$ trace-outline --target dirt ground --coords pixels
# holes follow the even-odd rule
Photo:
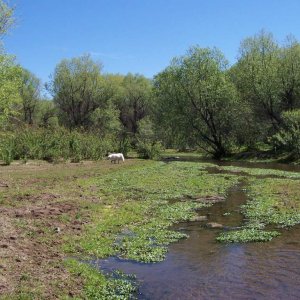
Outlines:
[[[84,225],[90,222],[88,213],[82,213],[81,209],[83,197],[87,201],[95,201],[95,196],[85,195],[78,184],[78,179],[93,176],[112,171],[117,168],[123,168],[125,164],[111,164],[107,161],[95,162],[52,164],[36,161],[30,161],[26,164],[16,163],[9,166],[0,166],[0,293],[0,297],[9,299],[21,296],[39,295],[44,299],[56,299],[61,295],[67,295],[74,296],[80,293],[82,285],[80,278],[73,278],[64,267],[64,255],[61,250],[66,236],[82,235]],[[133,164],[134,160],[125,162],[127,166]]]

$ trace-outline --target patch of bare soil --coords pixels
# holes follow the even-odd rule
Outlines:
[[[89,222],[89,216],[80,211],[80,206],[83,200],[89,203],[101,201],[101,199],[93,195],[93,188],[86,195],[77,182],[78,178],[85,178],[114,169],[121,167],[117,165],[112,166],[104,162],[86,162],[78,164],[65,164],[53,165],[42,162],[31,162],[27,164],[14,164],[10,166],[0,167],[0,199],[4,200],[0,205],[0,299],[3,295],[7,299],[22,295],[23,299],[57,299],[62,296],[79,297],[82,290],[82,283],[80,278],[70,274],[64,266],[65,255],[61,250],[66,237],[82,235],[85,224]]]
[[[74,216],[77,210],[73,205],[65,203],[52,203],[41,207],[32,205],[16,209],[12,208],[0,208],[1,215],[0,224],[1,231],[0,236],[0,294],[17,294],[21,288],[27,292],[40,286],[41,290],[41,297],[45,299],[56,299],[63,289],[66,293],[74,295],[78,294],[81,284],[79,278],[75,285],[63,265],[64,255],[59,251],[59,247],[63,242],[63,237],[64,233],[75,233],[82,229],[83,223],[75,220]],[[72,220],[67,224],[63,223],[59,217],[64,214],[68,214]],[[45,199],[53,199],[44,195]]]

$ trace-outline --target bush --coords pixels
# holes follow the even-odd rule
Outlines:
[[[271,142],[275,150],[279,150],[286,151],[290,152],[299,158],[300,156],[300,109],[295,110],[287,111],[282,114],[282,119],[283,123],[282,127],[277,134],[276,134],[271,138]]]
[[[10,165],[13,160],[14,154],[14,141],[12,137],[10,136],[3,136],[5,137],[1,137],[1,149],[0,147],[1,158],[3,161],[5,165]]]
[[[149,159],[155,159],[159,158],[163,149],[162,144],[159,142],[147,142],[139,141],[136,146],[136,149],[138,154],[140,158]]]
[[[145,117],[145,118],[139,121],[138,124],[138,130],[136,148],[138,154],[140,158],[151,159],[157,159],[160,155],[163,149],[161,142],[156,141],[156,139],[153,128],[153,124],[149,117]]]
[[[2,136],[0,152],[2,158],[5,163],[8,164],[14,159],[22,159],[26,161],[29,159],[41,159],[53,162],[63,159],[64,160],[69,159],[73,162],[78,162],[83,159],[97,160],[102,158],[108,153],[109,149],[116,148],[113,141],[110,139],[100,138],[94,134],[84,133],[77,131],[73,131],[71,132],[63,128],[58,128],[55,130],[40,128],[23,128],[13,133]]]

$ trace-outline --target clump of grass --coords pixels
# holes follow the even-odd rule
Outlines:
[[[96,269],[84,263],[79,262],[73,259],[66,260],[66,265],[70,271],[72,273],[77,276],[81,276],[84,282],[84,287],[83,292],[81,296],[85,299],[105,299],[109,300],[116,299],[135,299],[134,295],[137,291],[137,286],[132,277],[132,276],[123,274],[119,272],[109,275],[104,275]]]
[[[93,226],[89,227],[85,235],[78,242],[73,240],[74,250],[78,244],[87,254],[103,257],[110,255],[117,255],[127,259],[131,259],[142,262],[156,262],[164,259],[167,251],[167,245],[187,235],[169,230],[171,225],[180,221],[190,220],[196,215],[195,210],[204,206],[206,204],[195,202],[192,199],[209,195],[224,195],[229,187],[238,182],[238,176],[230,176],[222,174],[208,174],[205,169],[206,164],[177,162],[170,164],[159,162],[146,162],[138,167],[128,168],[97,178],[80,180],[80,185],[87,188],[92,185],[98,187],[98,195],[108,207],[103,210],[103,205],[94,208]],[[124,227],[128,228],[133,234],[120,240],[119,235]],[[189,199],[183,202],[177,201],[183,198]]]
[[[275,237],[279,235],[280,235],[280,233],[276,231],[265,231],[253,228],[246,228],[241,230],[222,233],[216,238],[217,241],[225,243],[237,243],[258,242],[265,242],[270,241]]]
[[[273,169],[253,168],[242,167],[230,166],[219,166],[218,168],[221,170],[229,171],[240,172],[255,176],[276,176],[286,178],[296,179],[300,179],[300,174],[299,172],[295,172],[285,171]]]
[[[243,211],[250,224],[256,223],[258,222],[264,224],[272,224],[283,227],[292,226],[300,223],[300,200],[299,180],[293,180],[274,178],[266,178],[264,179],[256,180],[254,179],[250,180],[250,184],[249,188],[251,199],[247,204],[243,206]]]

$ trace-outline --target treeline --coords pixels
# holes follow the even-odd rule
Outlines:
[[[2,50],[0,57],[0,149],[3,160],[8,164],[13,159],[39,159],[56,160],[61,158],[76,161],[83,159],[100,159],[109,152],[118,151],[127,154],[130,149],[135,149],[141,157],[152,158],[157,157],[164,146],[183,150],[190,149],[201,149],[217,158],[242,151],[268,149],[275,154],[289,153],[292,159],[298,159],[300,155],[300,44],[293,37],[288,37],[283,45],[277,43],[272,34],[263,31],[241,42],[237,62],[231,67],[219,49],[191,47],[185,55],[173,59],[168,67],[158,74],[151,80],[137,74],[102,74],[102,64],[95,61],[88,55],[62,60],[56,67],[49,82],[45,86],[53,100],[42,99],[43,86],[36,76],[16,63],[14,59]],[[0,36],[4,35],[12,23],[13,10],[0,1],[2,14],[0,18]]]

